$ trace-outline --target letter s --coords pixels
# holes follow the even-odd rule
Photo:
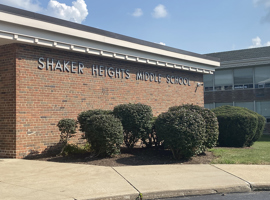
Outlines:
[[[44,61],[43,63],[44,59],[43,57],[40,57],[38,63],[41,64],[37,67],[42,70],[45,66]],[[42,66],[41,67],[41,65],[42,65]]]
[[[129,70],[126,70],[125,73],[126,73],[126,77],[124,78],[129,79],[130,77]]]
[[[170,81],[170,75],[167,75],[166,78],[167,79],[166,82],[169,83]]]

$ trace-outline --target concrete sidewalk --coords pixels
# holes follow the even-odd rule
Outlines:
[[[143,199],[149,199],[195,195],[199,195],[220,193],[243,192],[249,192],[252,190],[270,190],[270,165],[264,165],[260,166],[256,165],[158,165],[114,167],[107,167],[77,164],[48,162],[16,159],[0,159],[0,199],[7,200],[72,200],[101,199],[136,199],[141,192]]]

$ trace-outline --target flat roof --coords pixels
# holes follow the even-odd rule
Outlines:
[[[211,53],[205,55],[220,58],[221,66],[218,68],[221,69],[227,68],[242,67],[254,66],[263,65],[269,65],[270,63],[270,46],[265,46],[267,47],[260,47],[244,49],[228,51]]]
[[[141,56],[141,59],[136,57],[136,60],[150,60],[157,61],[157,55],[161,55],[161,60],[156,62],[156,64],[163,63],[167,67],[166,63],[174,65],[181,65],[180,60],[188,62],[183,62],[182,66],[189,64],[189,62],[195,62],[194,68],[200,68],[204,70],[204,66],[200,64],[207,65],[206,70],[214,71],[219,65],[219,58],[199,54],[171,47],[138,39],[115,33],[64,20],[40,14],[16,8],[0,4],[0,19],[3,23],[2,33],[5,34],[14,33],[14,27],[11,28],[6,25],[6,23],[19,26],[23,28],[27,26],[29,30],[17,34],[28,37],[33,35],[30,31],[29,27],[35,35],[35,39],[44,39],[50,41],[56,41],[54,36],[38,38],[38,34],[37,29],[43,30],[43,33],[39,35],[44,35],[44,32],[56,32],[59,34],[73,36],[72,40],[73,42],[70,49],[72,49],[72,45],[81,47],[84,42],[75,41],[74,37],[80,38],[84,40],[88,40],[89,44],[89,48],[93,47],[95,49],[104,50],[110,52],[123,53],[125,48],[131,49],[129,56],[133,57]],[[60,27],[66,27],[66,30],[58,31],[56,30]],[[24,42],[17,37],[16,34],[14,36],[17,41]],[[40,22],[44,22],[43,25],[37,25],[36,21]],[[68,38],[65,40],[57,42],[63,43],[68,42]],[[144,56],[141,52],[147,52],[149,56]],[[7,39],[8,38],[8,34],[1,37]],[[54,25],[55,29],[50,27]],[[171,57],[168,61],[165,59]],[[0,33],[1,31],[1,23],[0,25]],[[90,41],[92,41],[92,45],[90,45]],[[102,51],[98,54],[102,55]],[[30,19],[28,20],[22,20],[24,19]],[[57,46],[56,44],[51,46]],[[145,62],[148,63],[152,62]]]

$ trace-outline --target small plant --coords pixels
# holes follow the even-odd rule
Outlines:
[[[85,127],[85,136],[88,141],[91,145],[91,147],[96,153],[98,155],[102,157],[109,156],[113,156],[119,154],[120,154],[120,147],[123,142],[123,127],[121,121],[117,118],[112,115],[94,115],[88,119],[86,124]]]
[[[175,159],[187,158],[187,159],[194,155],[201,153],[201,148],[205,139],[205,122],[201,115],[193,111],[182,108],[176,111],[168,112],[160,114],[157,119],[155,124],[156,128],[156,133],[159,139],[164,141],[163,143],[164,147],[171,150]]]
[[[142,193],[139,193],[138,200],[142,200],[143,198],[143,197]]]
[[[73,137],[75,135],[77,126],[77,121],[73,119],[63,119],[59,121],[57,125],[59,129],[60,133],[61,131],[60,137],[60,141],[63,145],[62,149],[60,154],[62,154],[64,149],[64,147],[65,149],[69,138]]]
[[[122,104],[115,107],[114,106],[113,114],[118,118],[121,120],[124,130],[124,141],[127,147],[129,148],[133,148],[136,142],[140,139],[145,143],[148,138],[152,128],[152,119],[153,117],[152,110],[150,106],[138,103],[139,104]]]

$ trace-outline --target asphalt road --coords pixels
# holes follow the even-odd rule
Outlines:
[[[260,192],[242,193],[227,194],[223,195],[221,194],[200,196],[188,197],[170,198],[165,200],[270,200],[270,191],[264,191]]]

